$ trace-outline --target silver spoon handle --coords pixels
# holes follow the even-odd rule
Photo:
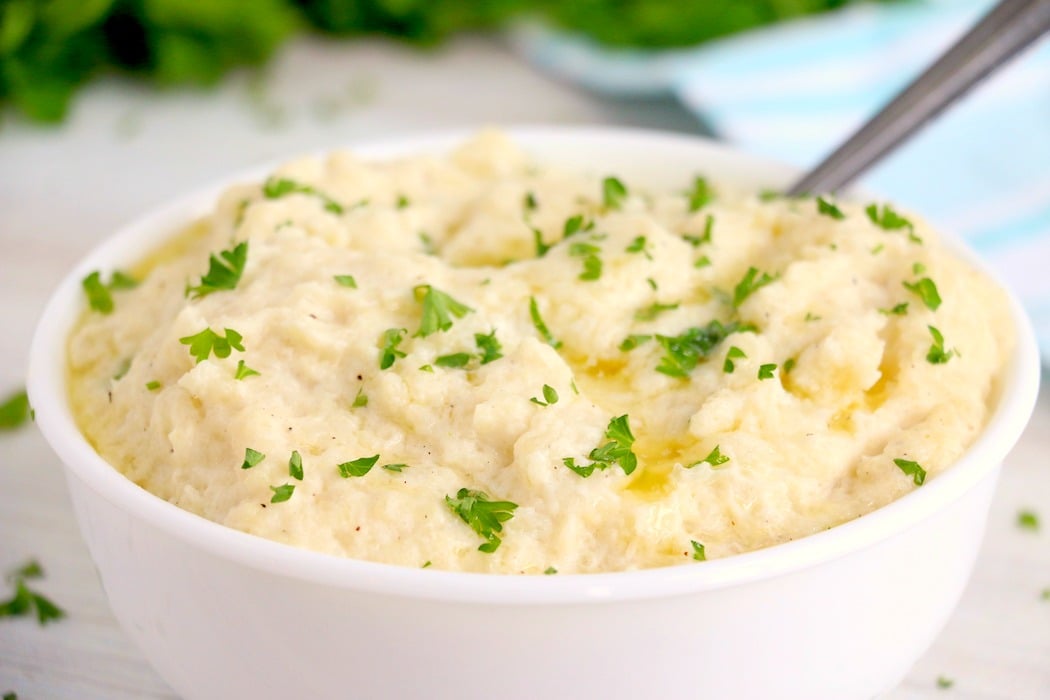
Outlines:
[[[1050,0],[1002,0],[906,88],[824,160],[795,183],[786,193],[793,196],[811,193],[833,192],[848,184],[901,142],[917,131],[981,80],[1050,30]]]

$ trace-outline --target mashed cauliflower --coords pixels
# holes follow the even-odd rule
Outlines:
[[[79,425],[101,455],[133,481],[169,502],[229,527],[319,552],[408,566],[505,573],[616,571],[719,558],[784,542],[857,518],[917,488],[953,463],[981,429],[1012,339],[1003,294],[986,278],[943,248],[932,230],[885,205],[759,196],[699,178],[674,192],[648,192],[626,172],[593,177],[541,167],[499,133],[483,133],[448,156],[369,162],[346,153],[286,164],[264,182],[230,187],[208,217],[130,273],[138,286],[108,270],[85,281],[91,304],[68,342],[71,390]]]

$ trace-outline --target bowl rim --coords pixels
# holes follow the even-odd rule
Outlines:
[[[923,486],[885,506],[834,528],[767,548],[703,562],[618,572],[538,576],[461,572],[415,568],[358,560],[307,550],[235,530],[179,508],[136,485],[98,455],[76,425],[67,399],[65,360],[68,334],[83,307],[80,280],[91,270],[108,269],[139,258],[178,227],[204,214],[221,191],[233,183],[261,179],[285,159],[237,172],[133,220],[98,245],[65,276],[48,301],[32,339],[27,388],[39,428],[63,464],[68,474],[113,506],[193,548],[265,572],[342,589],[415,598],[493,604],[572,604],[660,598],[733,586],[795,572],[875,546],[930,517],[962,497],[998,467],[1023,430],[1036,402],[1040,375],[1040,362],[1034,332],[1016,296],[975,254],[953,235],[941,233],[948,247],[1005,288],[1017,335],[1013,355],[1000,383],[997,404],[984,429],[959,460]],[[718,144],[703,137],[642,129],[596,126],[508,126],[501,129],[524,148],[586,143],[590,148],[670,148],[700,163],[726,163],[772,186],[786,184],[798,169]],[[347,147],[363,158],[381,158],[412,153],[446,151],[478,131],[467,128],[403,135],[373,143],[349,143],[316,155]]]

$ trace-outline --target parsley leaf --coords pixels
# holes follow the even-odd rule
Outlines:
[[[816,201],[818,213],[829,217],[836,220],[841,220],[845,219],[845,215],[837,206],[821,197],[817,197]]]
[[[912,477],[914,484],[918,486],[923,484],[928,473],[915,461],[899,458],[895,458],[893,461],[904,474]]]
[[[395,205],[396,209],[401,210],[406,208],[410,205],[410,201],[408,197],[403,194],[399,194],[396,200]]]
[[[633,334],[624,339],[619,346],[619,350],[625,352],[631,351],[640,345],[652,339],[652,335],[639,335]]]
[[[341,275],[334,275],[333,279],[340,285],[345,287],[357,289],[357,284],[355,279],[352,275],[346,274]]]
[[[497,550],[502,540],[497,534],[503,531],[502,523],[513,517],[513,512],[519,505],[509,501],[493,501],[482,491],[460,488],[455,498],[445,495],[445,501],[450,510],[457,515],[486,541],[477,548],[482,552],[491,553]]]
[[[950,689],[954,684],[954,680],[943,675],[937,677],[936,684],[939,689]]]
[[[591,243],[585,242],[578,242],[572,244],[569,248],[569,255],[583,258],[583,271],[578,275],[578,279],[586,281],[593,281],[601,278],[602,268],[602,262],[598,255],[601,251],[601,248]]]
[[[869,219],[876,225],[884,230],[890,231],[902,229],[906,229],[910,232],[914,231],[914,226],[912,222],[898,213],[888,204],[883,204],[880,211],[878,204],[872,203],[866,207],[865,211]]]
[[[695,212],[707,205],[714,197],[714,193],[707,180],[701,176],[695,176],[691,190],[688,192],[689,208],[689,212]]]
[[[589,477],[595,469],[604,470],[618,463],[625,475],[629,475],[637,468],[637,457],[632,448],[635,438],[631,432],[628,415],[624,414],[610,420],[604,435],[607,442],[600,446],[591,450],[588,457],[593,462],[588,465],[577,465],[574,458],[563,458],[563,464],[568,468],[582,477]]]
[[[939,330],[929,324],[928,329],[933,339],[933,341],[927,353],[926,358],[929,363],[934,364],[942,364],[946,363],[954,356],[958,354],[956,350],[952,349],[946,351],[944,345],[944,340],[943,336]]]
[[[538,304],[535,298],[530,296],[529,303],[529,312],[533,325],[547,344],[556,349],[561,348],[562,342],[554,338],[541,316],[539,311]]]
[[[750,295],[762,287],[774,281],[776,277],[764,272],[760,274],[758,269],[754,267],[750,267],[741,281],[735,286],[732,299],[732,306],[735,308],[739,307]]]
[[[399,473],[403,471],[404,469],[409,468],[409,464],[399,463],[388,464],[382,465],[382,469],[392,472]]]
[[[567,219],[564,224],[563,229],[563,239],[571,236],[581,231],[586,231],[591,230],[594,226],[594,221],[584,223],[584,218],[582,214],[577,214]]]
[[[903,302],[895,305],[891,308],[887,309],[879,309],[879,312],[885,315],[906,315],[909,304],[908,302]]]
[[[235,373],[235,379],[240,380],[250,376],[260,376],[259,372],[247,366],[242,358],[238,363]]]
[[[370,457],[364,457],[336,465],[342,478],[357,477],[361,477],[367,474],[378,461],[380,456],[377,454]]]
[[[730,461],[729,457],[721,453],[719,445],[716,445],[704,459],[698,461],[688,465],[684,465],[685,468],[690,469],[705,463],[709,465],[710,468],[715,469]]]
[[[264,196],[269,199],[276,199],[295,193],[304,194],[316,197],[322,201],[325,210],[337,214],[342,214],[344,210],[343,206],[327,195],[310,186],[290,179],[272,177],[264,183],[263,192]]]
[[[654,303],[647,307],[636,311],[634,315],[634,319],[640,321],[649,321],[653,320],[660,314],[666,311],[677,309],[680,303]]]
[[[352,408],[364,407],[368,405],[368,396],[363,393],[363,387],[360,387],[352,403]]]
[[[471,353],[462,352],[439,356],[435,360],[434,364],[438,366],[450,368],[463,368],[471,361],[472,357]]]
[[[734,359],[746,359],[747,357],[743,350],[736,346],[731,346],[727,352],[723,366],[723,373],[733,373],[735,369]]]
[[[406,357],[406,353],[398,349],[398,347],[403,339],[406,329],[396,328],[386,329],[381,337],[381,349],[379,366],[381,370],[385,370],[391,367],[398,358]]]
[[[149,391],[155,391],[161,388],[162,384],[156,380],[152,380],[145,383],[145,388]]]
[[[192,299],[198,299],[218,291],[235,289],[243,273],[246,264],[248,252],[248,242],[244,241],[230,250],[220,251],[219,256],[211,255],[209,261],[209,268],[207,273],[201,277],[200,284],[195,287],[188,287],[185,294]]]
[[[1038,531],[1039,527],[1039,520],[1037,514],[1033,511],[1025,510],[1019,512],[1017,516],[1017,524],[1020,528],[1033,531]]]
[[[552,246],[544,242],[542,237],[542,233],[537,227],[531,227],[533,235],[536,252],[536,257],[541,257],[545,256]]]
[[[777,366],[775,363],[761,364],[758,371],[758,379],[761,380],[770,379],[774,377],[774,372]]]
[[[484,334],[476,333],[474,337],[476,345],[481,352],[480,362],[483,365],[503,357],[501,344],[496,337],[496,332],[494,329],[490,334]]]
[[[693,551],[693,559],[699,561],[706,561],[706,554],[704,545],[694,540],[690,540]]]
[[[24,389],[20,389],[6,397],[0,405],[0,431],[16,429],[30,420],[32,413],[27,394]]]
[[[544,575],[554,575],[558,573],[558,571],[555,567],[551,566],[548,567],[548,568],[543,571]]]
[[[602,183],[603,202],[605,207],[609,209],[619,209],[628,194],[626,186],[616,177],[605,177]]]
[[[542,389],[543,401],[536,397],[531,397],[530,401],[544,407],[557,403],[559,399],[557,391],[552,387],[544,383]]]
[[[420,327],[415,336],[425,337],[439,331],[447,331],[453,324],[453,318],[461,318],[474,310],[470,307],[456,300],[449,295],[428,285],[420,285],[414,288],[415,298],[422,303],[422,315]]]
[[[932,311],[936,311],[942,302],[935,284],[929,277],[924,277],[914,283],[902,282],[904,287],[918,295],[924,304]]]
[[[198,363],[207,359],[212,352],[218,358],[227,358],[233,349],[243,352],[245,348],[241,342],[242,336],[231,328],[225,328],[223,337],[217,334],[209,328],[205,328],[204,330],[194,335],[180,338],[179,343],[189,346],[189,351]]]
[[[288,501],[294,492],[295,488],[295,484],[285,484],[278,486],[270,486],[271,491],[273,491],[273,495],[270,501],[272,503],[278,503]]]
[[[698,247],[703,244],[711,242],[714,220],[714,215],[708,214],[705,218],[704,230],[701,236],[683,235],[683,239],[690,243],[694,247]]]
[[[101,276],[98,271],[94,271],[85,277],[81,283],[88,299],[89,307],[93,310],[104,314],[108,314],[112,312],[114,307],[112,296],[109,290],[101,281]]]
[[[526,211],[535,211],[538,207],[538,203],[534,194],[532,191],[528,191],[525,195],[523,201],[523,205]]]
[[[646,236],[638,236],[625,248],[625,252],[630,253],[641,253],[649,260],[653,259],[651,254],[648,249],[648,242]]]
[[[51,622],[65,617],[65,612],[46,597],[34,591],[26,584],[26,580],[39,578],[43,578],[43,569],[36,560],[31,560],[25,564],[7,575],[7,579],[13,582],[15,589],[14,595],[10,599],[0,602],[0,618],[7,617],[21,617],[28,616],[34,613],[40,625],[45,625]]]
[[[291,453],[289,461],[289,474],[291,477],[301,481],[304,475],[301,454],[296,450]]]
[[[125,290],[135,288],[140,282],[121,270],[116,270],[112,273],[109,285],[110,290]]]
[[[246,448],[244,461],[241,466],[242,469],[248,469],[255,466],[265,459],[265,454],[262,453],[251,448]]]
[[[672,377],[687,378],[690,372],[696,367],[700,360],[707,357],[711,350],[729,335],[750,328],[734,322],[723,324],[717,320],[713,320],[705,326],[689,328],[678,336],[655,335],[655,338],[664,350],[664,354],[657,367],[657,371]]]

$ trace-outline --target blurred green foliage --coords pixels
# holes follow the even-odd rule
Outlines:
[[[33,122],[60,122],[65,116],[76,88],[99,72],[116,71],[135,74],[161,85],[212,85],[234,66],[263,64],[290,35],[310,27],[338,35],[387,34],[421,44],[434,44],[459,31],[491,29],[521,14],[533,16],[613,46],[666,47],[689,45],[792,17],[833,9],[855,0],[521,0],[141,0],[0,0],[0,108],[9,105]]]

